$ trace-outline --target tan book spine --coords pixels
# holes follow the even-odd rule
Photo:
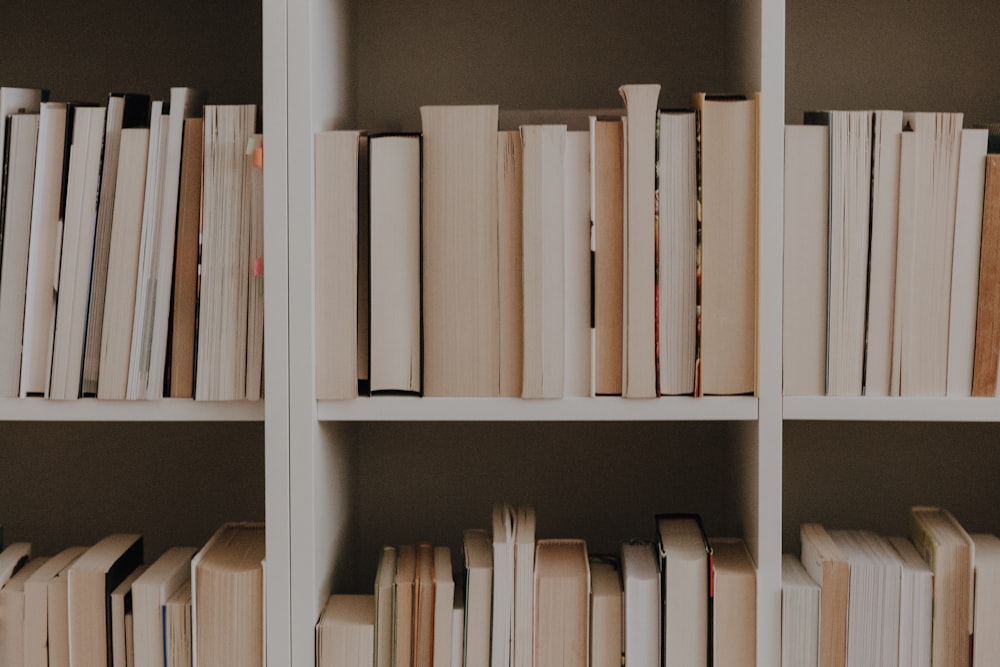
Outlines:
[[[621,119],[607,120],[598,119],[594,121],[592,136],[593,145],[594,249],[594,325],[595,347],[595,393],[599,395],[620,395],[622,390],[623,246],[624,185],[623,160],[623,128]]]
[[[1000,360],[1000,155],[987,155],[980,263],[980,275],[976,329],[972,397],[996,396],[998,364]]]
[[[499,244],[500,358],[500,395],[507,397],[520,397],[522,392],[523,370],[523,319],[524,315],[522,257],[522,200],[523,156],[521,139],[519,131],[501,131],[498,135],[498,206]]]

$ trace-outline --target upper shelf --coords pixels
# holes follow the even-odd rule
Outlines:
[[[625,399],[618,397],[577,398],[528,400],[517,398],[431,398],[411,396],[377,396],[345,401],[318,401],[317,416],[320,421],[755,421],[758,415],[758,399],[750,396],[722,397],[666,397],[655,399]]]
[[[1000,400],[994,398],[890,397],[784,397],[783,402],[783,420],[917,422],[1000,422]]]
[[[117,401],[99,400],[90,398],[64,401],[47,400],[42,398],[6,398],[0,400],[0,421],[125,422],[262,422],[264,417],[264,401],[252,401],[213,402],[179,398],[154,401]]]

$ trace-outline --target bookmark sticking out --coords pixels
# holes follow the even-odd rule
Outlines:
[[[263,168],[263,146],[262,137],[259,135],[255,135],[248,138],[245,154],[253,157],[253,164],[255,168]]]
[[[263,257],[258,257],[254,259],[253,268],[253,274],[257,279],[257,287],[260,294],[263,294],[264,261]]]

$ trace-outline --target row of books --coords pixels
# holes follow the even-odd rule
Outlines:
[[[750,666],[756,664],[756,570],[745,545],[740,538],[707,539],[698,515],[674,514],[657,516],[658,542],[634,541],[622,543],[619,556],[592,556],[581,539],[537,539],[534,508],[501,504],[493,509],[493,531],[470,529],[463,533],[464,574],[456,585],[449,548],[423,543],[382,549],[372,595],[335,594],[330,598],[317,625],[317,667],[619,667],[623,664],[675,667]]]
[[[1000,337],[1000,157],[988,155],[988,130],[963,127],[962,113],[910,113],[882,110],[814,112],[806,115],[806,124],[785,127],[784,321],[784,391],[786,395],[889,396],[996,396]]]
[[[202,548],[172,547],[147,567],[144,563],[142,535],[112,534],[90,547],[72,547],[50,557],[32,557],[31,543],[12,543],[0,552],[0,663],[6,667],[218,667],[262,667],[264,639],[263,564],[265,553],[264,525],[254,523],[223,524]]]
[[[157,399],[167,396],[219,400],[257,399],[261,394],[263,343],[262,263],[263,249],[263,155],[255,105],[205,105],[205,94],[189,88],[172,88],[169,100],[152,100],[146,95],[112,93],[104,106],[50,102],[46,90],[0,87],[0,143],[3,147],[2,203],[0,214],[0,396],[43,396],[48,398]]]
[[[314,139],[314,220],[317,398],[352,399],[360,392],[405,392],[436,396],[503,396],[537,398],[602,395],[649,397],[671,394],[738,394],[755,392],[758,129],[758,98],[696,95],[691,110],[659,111],[657,84],[622,85],[623,111],[500,112],[497,106],[422,106],[422,133],[368,136],[358,131],[319,132]]]
[[[969,535],[946,509],[919,505],[910,509],[909,537],[883,537],[865,530],[828,530],[816,523],[801,525],[801,556],[784,555],[782,565],[782,664],[786,667],[829,667],[891,665],[911,667],[978,667],[1000,663],[1000,538],[987,534]]]

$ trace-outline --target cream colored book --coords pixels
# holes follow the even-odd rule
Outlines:
[[[579,539],[545,539],[537,541],[534,578],[535,595],[534,616],[534,665],[560,665],[564,667],[585,667],[589,666],[590,600],[590,571],[586,543]]]
[[[623,280],[623,359],[622,396],[630,398],[648,398],[657,396],[656,357],[656,305],[655,301],[656,219],[655,196],[656,170],[656,128],[658,117],[659,84],[631,84],[620,86],[619,92],[625,104],[626,116],[623,122],[624,150],[624,167]]]
[[[899,642],[899,666],[930,667],[931,661],[933,573],[909,540],[903,537],[888,537],[889,543],[898,555],[902,568],[900,595]]]
[[[819,667],[845,667],[847,660],[848,609],[850,589],[850,567],[846,556],[820,524],[808,523],[800,526],[801,561],[804,568],[821,589],[821,599],[819,641]]]
[[[739,538],[713,538],[711,542],[713,571],[712,638],[714,667],[753,667],[756,663],[756,568],[743,540]]]
[[[316,627],[316,667],[369,667],[373,664],[374,628],[374,596],[370,594],[355,595],[337,594],[330,597],[321,615]]]
[[[514,533],[513,625],[512,642],[513,667],[532,667],[534,651],[534,611],[535,607],[534,586],[534,564],[536,540],[536,517],[534,507],[530,505],[518,505],[515,516]]]
[[[493,589],[493,547],[490,535],[487,531],[476,529],[463,530],[463,552],[466,571],[464,605],[464,664],[468,667],[489,667],[491,646],[490,642]]]
[[[25,582],[24,667],[49,667],[49,631],[48,622],[49,606],[48,604],[50,583],[68,568],[86,549],[85,547],[71,547],[52,557]]]
[[[516,515],[513,507],[505,502],[493,505],[492,514],[493,579],[492,603],[491,667],[510,667],[513,663],[512,641],[514,625],[515,555],[515,535]]]
[[[413,608],[413,640],[414,652],[413,663],[414,667],[432,667],[433,663],[435,614],[435,594],[434,581],[435,569],[434,546],[428,542],[420,542],[415,545],[416,553],[415,590]]]
[[[507,397],[521,397],[522,391],[524,342],[523,245],[523,154],[520,130],[506,130],[498,132],[498,226],[500,395]]]
[[[315,196],[314,217],[315,313],[316,395],[318,399],[343,399],[356,397],[358,392],[357,356],[358,338],[358,171],[360,133],[356,131],[319,132],[314,139],[314,160]]]
[[[621,572],[623,587],[623,645],[624,665],[647,667],[656,667],[661,664],[661,653],[660,648],[662,635],[661,614],[660,577],[653,545],[640,541],[623,543],[621,547]]]
[[[398,547],[393,589],[393,607],[394,611],[393,628],[393,663],[395,667],[413,667],[415,658],[415,635],[414,631],[415,619],[414,611],[417,591],[416,578],[417,574],[416,549],[412,544]]]
[[[192,661],[192,640],[191,607],[192,600],[190,579],[168,599],[163,608],[164,626],[165,660],[165,667],[191,667]]]
[[[566,129],[564,125],[533,125],[521,127],[523,151],[523,222],[524,360],[522,397],[527,398],[560,398],[564,395],[565,351],[565,203],[565,175]]]
[[[791,554],[783,554],[782,559],[781,645],[781,667],[819,667],[819,658],[820,598],[821,592],[819,585],[810,577],[797,557]]]
[[[623,612],[622,599],[622,581],[617,559],[612,557],[590,557],[591,585],[591,601],[590,664],[594,667],[621,667],[623,654],[622,619]]]
[[[30,560],[0,588],[0,645],[0,664],[20,666],[24,664],[25,592],[24,587],[28,578],[47,562],[47,557],[37,557]]]
[[[191,547],[175,547],[167,550],[135,580],[132,586],[132,600],[136,667],[160,667],[164,654],[162,608],[168,599],[182,586],[190,580],[191,570],[191,561],[198,549]]]
[[[663,663],[665,667],[690,667],[707,666],[710,637],[709,629],[710,625],[709,612],[711,551],[700,520],[695,514],[666,514],[657,517],[661,579]]]
[[[475,106],[421,106],[423,141],[423,225],[422,250],[424,393],[429,396],[497,396],[500,390],[499,353],[498,181],[497,166],[498,108],[493,105]]]
[[[451,667],[463,667],[465,651],[464,624],[465,612],[463,591],[461,586],[455,585],[455,592],[452,613],[450,621],[452,642],[451,649]]]
[[[974,616],[972,667],[983,667],[1000,663],[1000,538],[991,534],[972,534],[971,537],[975,546],[974,581]]]
[[[9,545],[0,552],[0,589],[4,586],[16,572],[20,570],[31,557],[32,553],[32,547],[30,543],[24,542],[17,542]]]
[[[563,237],[564,259],[564,296],[563,300],[565,333],[564,344],[564,395],[572,397],[588,397],[592,395],[591,240],[590,187],[590,132],[577,130],[566,132],[564,171],[564,232]]]
[[[52,579],[48,586],[47,614],[48,618],[48,667],[70,667],[69,638],[68,577],[68,566]]]
[[[384,546],[377,567],[374,589],[375,618],[374,623],[374,667],[392,667],[393,655],[393,619],[394,607],[393,582],[395,577],[397,556],[396,548],[391,546]]]
[[[109,632],[111,640],[111,661],[112,667],[127,667],[135,664],[134,623],[134,598],[132,588],[133,583],[145,570],[145,566],[139,566],[119,585],[110,593],[110,605],[111,611]]]
[[[452,571],[450,549],[445,546],[436,546],[433,552],[433,571],[434,575],[433,586],[434,605],[433,614],[432,667],[451,667],[453,660],[453,618],[455,606],[455,584]]]

